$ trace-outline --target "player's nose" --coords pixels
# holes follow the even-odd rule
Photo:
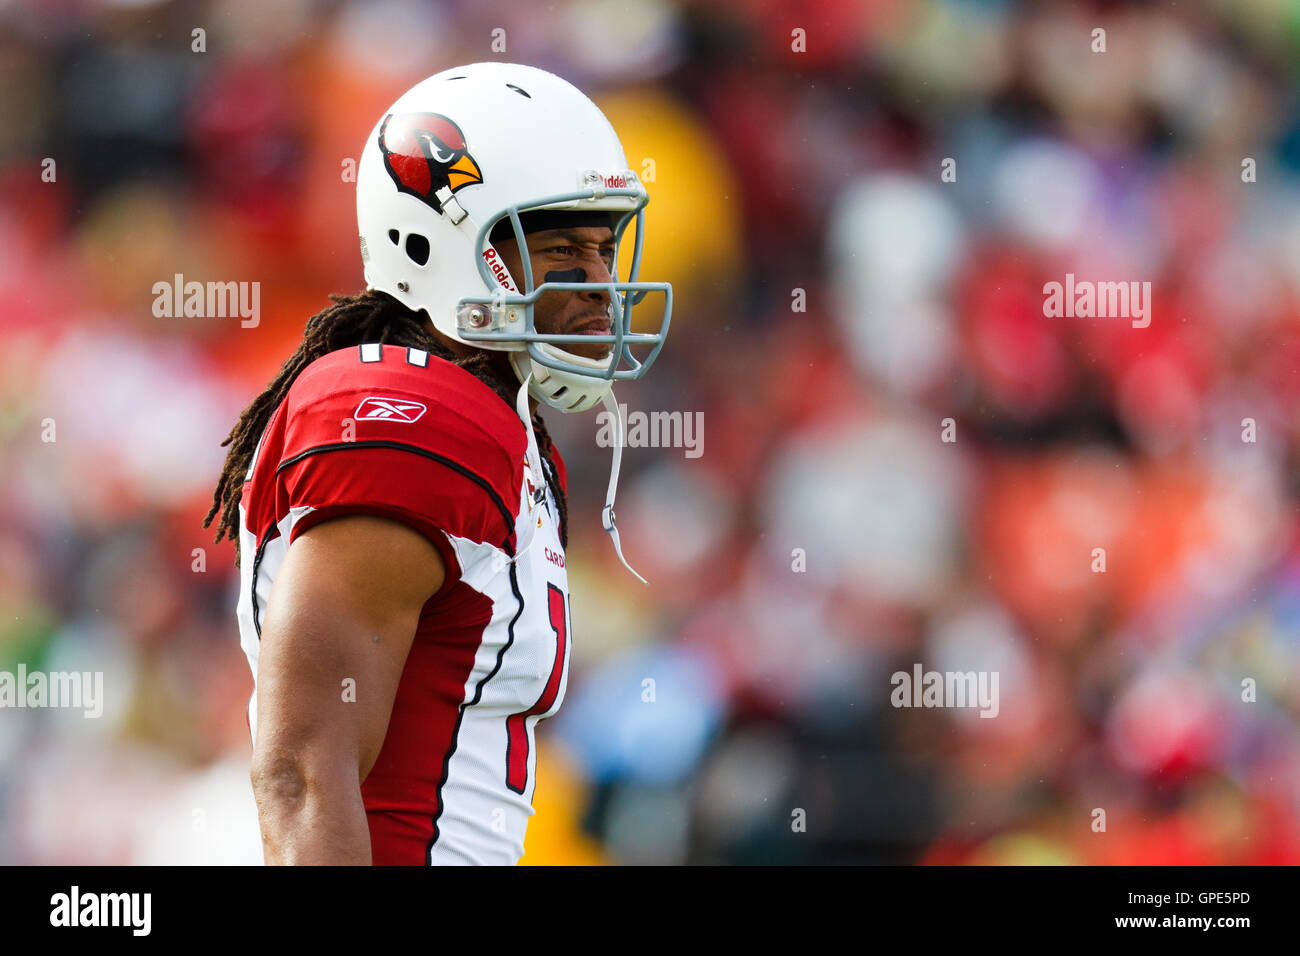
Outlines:
[[[591,254],[583,264],[587,283],[612,283],[613,279],[610,269],[604,258],[598,254]],[[604,286],[587,290],[583,290],[581,294],[586,297],[607,303],[609,299],[609,291]]]

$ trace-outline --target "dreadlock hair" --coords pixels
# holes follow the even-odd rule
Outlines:
[[[513,410],[519,385],[505,381],[487,355],[480,350],[467,357],[458,356],[429,332],[424,313],[412,311],[387,293],[369,289],[355,296],[331,294],[332,304],[307,320],[302,342],[266,389],[246,408],[221,447],[231,446],[214,493],[213,504],[202,525],[206,529],[220,510],[215,543],[228,539],[238,544],[239,524],[238,508],[241,498],[243,481],[267,423],[299,374],[318,358],[338,350],[370,342],[420,348],[461,367],[485,383]],[[559,509],[561,543],[567,548],[567,504],[551,454],[553,446],[542,418],[534,413],[533,424],[544,465],[545,478]],[[239,549],[236,545],[235,562],[239,567]]]

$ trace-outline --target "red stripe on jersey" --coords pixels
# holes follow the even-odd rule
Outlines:
[[[373,864],[379,866],[427,866],[429,847],[436,834],[436,821],[442,811],[441,790],[455,746],[461,705],[477,651],[492,614],[492,600],[459,582],[433,604],[426,605],[401,677],[381,752],[361,788],[370,832]]]
[[[550,711],[558,695],[563,671],[567,639],[567,630],[564,593],[553,584],[548,584],[549,619],[556,636],[556,654],[547,684],[537,702],[528,710],[511,715],[507,720],[507,787],[518,793],[524,793],[527,788],[529,747],[526,724],[526,718]]]

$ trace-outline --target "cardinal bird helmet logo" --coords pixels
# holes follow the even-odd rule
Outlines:
[[[388,114],[381,126],[378,141],[386,169],[399,191],[413,195],[443,215],[443,204],[437,194],[446,187],[453,194],[463,187],[484,182],[477,164],[468,152],[462,131],[450,118],[431,112]]]

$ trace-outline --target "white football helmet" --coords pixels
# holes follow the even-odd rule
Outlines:
[[[672,295],[668,282],[637,282],[643,234],[643,210],[649,199],[608,120],[587,96],[559,76],[525,65],[487,62],[449,69],[422,81],[397,100],[375,126],[362,152],[357,181],[358,225],[367,286],[389,294],[414,310],[425,310],[440,333],[477,348],[509,351],[512,365],[533,398],[567,412],[586,411],[606,397],[614,380],[637,379],[647,371],[662,347],[670,322]],[[539,210],[605,214],[618,244],[627,226],[635,220],[635,244],[628,281],[604,283],[610,299],[610,335],[539,334],[533,322],[533,303],[547,290],[592,290],[592,283],[546,281],[534,288],[521,215]],[[523,268],[522,285],[509,273],[490,240],[494,225],[508,221],[518,242]],[[632,333],[632,307],[650,293],[662,294],[663,308],[655,333]],[[611,343],[611,353],[602,360],[587,359],[564,349],[564,345]],[[631,353],[633,345],[649,349],[641,361]]]

